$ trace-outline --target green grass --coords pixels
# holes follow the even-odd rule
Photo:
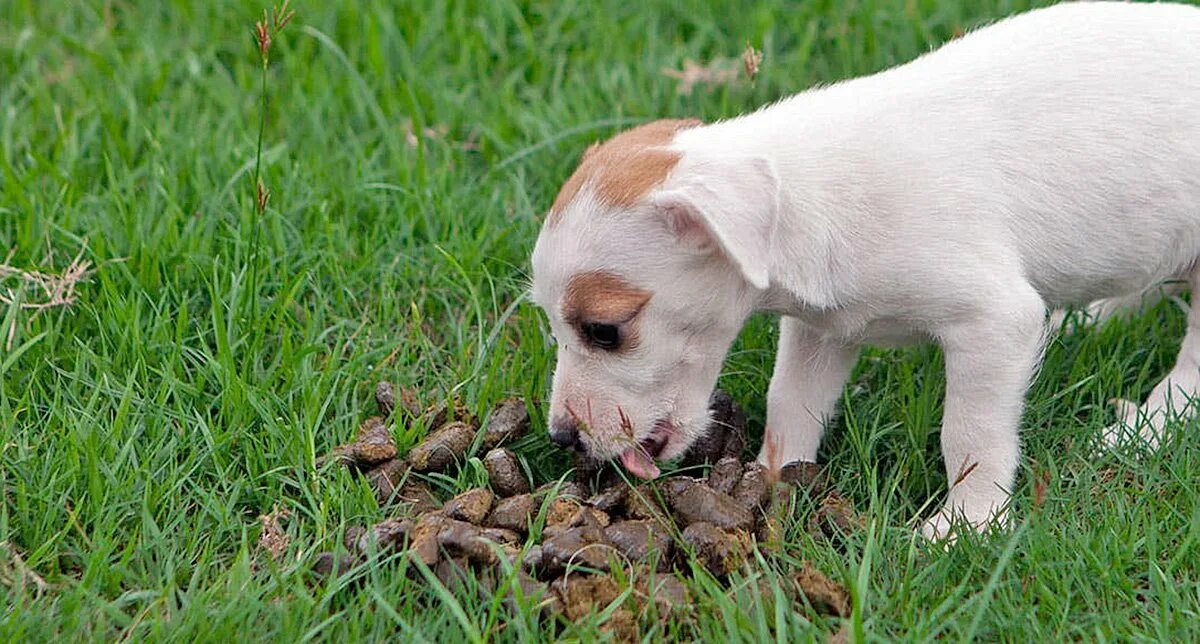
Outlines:
[[[1028,7],[1029,2],[997,0],[629,3],[620,1],[306,2],[273,49],[262,174],[273,195],[263,218],[256,217],[251,179],[258,132],[260,69],[250,30],[263,5],[247,2],[50,2],[4,0],[0,2],[0,253],[24,268],[63,267],[83,245],[97,269],[72,308],[40,312],[0,307],[11,349],[0,342],[0,567],[3,639],[340,639],[390,636],[430,640],[593,637],[599,618],[548,626],[489,602],[437,593],[399,562],[378,563],[357,583],[314,584],[305,573],[309,557],[338,543],[345,527],[384,518],[364,482],[341,471],[316,472],[313,459],[351,435],[379,378],[462,398],[479,414],[508,394],[543,400],[552,358],[539,313],[522,296],[540,216],[586,144],[631,123],[663,116],[726,117],[803,88],[903,62],[969,26]],[[1026,456],[1015,496],[1016,528],[940,550],[917,539],[911,529],[938,504],[945,482],[937,442],[943,380],[937,350],[868,351],[846,392],[846,412],[822,452],[837,485],[868,516],[868,529],[836,543],[806,535],[812,501],[800,498],[783,553],[735,580],[733,592],[700,578],[686,619],[641,624],[645,638],[820,640],[843,626],[798,604],[772,604],[743,591],[759,574],[774,578],[806,559],[851,586],[857,602],[852,627],[869,639],[1194,639],[1200,636],[1200,435],[1190,423],[1158,454],[1090,456],[1084,443],[1111,419],[1109,396],[1142,397],[1171,364],[1184,324],[1180,311],[1166,303],[1132,320],[1055,340],[1031,395],[1023,433]],[[756,318],[742,335],[722,379],[760,430],[775,334],[769,319]],[[748,41],[766,51],[758,83],[698,89],[683,97],[659,68],[738,54]],[[277,506],[292,510],[290,550],[278,564],[256,552],[257,516]],[[547,481],[568,466],[539,433],[517,445],[534,474]],[[479,481],[470,465],[438,483],[448,492]],[[410,146],[404,123],[446,132]],[[16,554],[50,585],[42,592],[20,574]],[[418,431],[397,431],[406,446]],[[1047,482],[1040,507],[1034,487]]]

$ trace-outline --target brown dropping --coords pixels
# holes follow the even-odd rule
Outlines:
[[[344,532],[343,539],[343,546],[350,552],[358,552],[358,542],[367,531],[367,528],[359,525],[353,525],[347,527]]]
[[[683,456],[680,461],[681,467],[690,467],[714,463],[727,456],[739,458],[745,446],[747,423],[745,415],[728,394],[721,390],[715,390],[709,400],[710,422],[707,433],[695,442]]]
[[[851,600],[849,592],[842,584],[835,582],[806,562],[800,572],[795,575],[795,582],[808,601],[818,613],[843,617],[849,617],[851,610]]]
[[[520,545],[513,543],[504,543],[492,542],[497,544],[498,548],[498,561],[503,559],[504,565],[498,570],[505,570],[513,568],[519,568],[523,562],[523,553]]]
[[[584,491],[595,493],[600,492],[619,485],[624,485],[624,480],[618,467],[612,461],[597,461],[581,453],[576,453],[574,460],[575,482],[579,484]]]
[[[588,498],[586,504],[600,511],[610,515],[617,514],[623,510],[629,493],[629,487],[621,483],[600,492]]]
[[[392,503],[405,505],[408,515],[417,515],[440,509],[442,504],[430,487],[421,481],[410,480],[405,482],[391,499]]]
[[[464,557],[473,562],[483,564],[490,564],[495,562],[497,558],[495,543],[484,537],[479,526],[463,521],[450,519],[443,522],[437,536],[437,543],[451,554]]]
[[[764,513],[760,520],[756,535],[761,548],[768,550],[777,550],[781,548],[785,538],[785,518],[790,512],[790,503],[784,502],[775,502],[762,509]]]
[[[386,381],[381,381],[377,383],[374,394],[375,400],[377,404],[379,414],[386,419],[392,416],[396,403],[394,390],[392,384]]]
[[[369,552],[373,547],[381,551],[393,550],[401,548],[413,530],[415,524],[413,520],[405,518],[403,519],[388,519],[376,524],[365,530],[357,532],[353,542],[351,542],[351,533],[348,529],[346,536],[346,542],[351,551],[363,555]]]
[[[478,525],[486,518],[491,509],[494,496],[491,490],[484,488],[475,488],[463,492],[446,503],[443,508],[448,517]]]
[[[360,564],[358,559],[349,555],[323,552],[318,554],[314,560],[311,568],[314,574],[322,578],[337,577],[352,571]]]
[[[552,494],[557,498],[566,498],[578,500],[582,500],[587,497],[582,486],[576,482],[567,480],[561,482],[555,481],[549,482],[540,486],[534,490],[534,494],[540,496],[544,496],[548,494]]]
[[[698,562],[716,577],[724,577],[739,569],[746,560],[751,546],[749,534],[743,531],[727,532],[708,522],[699,522],[686,526],[682,535],[685,543],[692,548]]]
[[[609,560],[614,552],[612,545],[608,540],[603,529],[595,526],[581,526],[566,529],[544,540],[542,544],[542,568],[552,573],[562,570],[570,566],[582,566],[596,570],[608,570]]]
[[[545,517],[545,524],[547,527],[552,526],[567,526],[581,508],[581,504],[576,500],[572,498],[555,498],[548,506]]]
[[[497,503],[486,521],[486,526],[511,530],[521,534],[527,534],[529,526],[530,518],[538,513],[539,505],[537,501],[531,494],[523,494],[502,499]]]
[[[613,612],[605,622],[600,625],[600,631],[611,635],[614,642],[627,643],[639,642],[641,638],[639,634],[638,624],[636,615],[630,610],[626,608],[619,608]]]
[[[830,490],[810,517],[808,525],[810,534],[817,536],[823,535],[829,538],[845,535],[862,530],[865,524],[865,520],[857,511],[852,502],[835,491]]]
[[[522,560],[523,567],[527,570],[534,571],[542,569],[545,561],[543,547],[539,544],[534,544],[527,549]]]
[[[615,548],[631,561],[648,563],[652,556],[657,556],[657,561],[660,571],[669,566],[673,542],[669,533],[665,531],[659,523],[653,520],[631,520],[613,523],[605,529],[605,535]]]
[[[395,457],[397,450],[388,427],[382,418],[375,416],[367,419],[359,426],[356,441],[350,445],[350,458],[358,464],[377,464]]]
[[[811,462],[793,461],[782,466],[779,471],[779,481],[790,484],[798,488],[808,490],[815,495],[820,493],[825,487],[826,479],[823,466]]]
[[[442,471],[463,459],[475,436],[475,432],[468,424],[458,421],[451,421],[441,426],[408,453],[407,459],[414,469],[420,472]]]
[[[556,593],[552,592],[547,583],[536,579],[523,571],[517,571],[513,580],[521,595],[535,612],[539,613],[546,612],[556,613],[562,610]],[[522,609],[515,599],[515,594],[504,580],[504,585],[497,588],[497,592],[505,593],[503,601],[506,608],[514,613]],[[506,576],[501,579],[506,580]]]
[[[625,515],[631,519],[647,519],[666,520],[667,514],[662,507],[662,499],[659,492],[651,485],[643,484],[629,490],[625,504]]]
[[[661,617],[666,617],[672,614],[688,612],[691,608],[689,604],[689,592],[681,580],[674,574],[662,574],[658,575],[640,577],[636,583],[636,589],[640,596],[652,601]]]
[[[484,528],[481,532],[482,536],[487,539],[500,544],[509,545],[518,545],[521,541],[521,535],[514,531],[502,528]]]
[[[411,556],[420,561],[425,565],[431,567],[436,564],[440,557],[439,534],[449,520],[438,514],[430,513],[424,515],[416,522],[409,535],[409,552]]]
[[[443,586],[455,593],[463,593],[468,587],[471,576],[468,559],[460,556],[444,558],[435,565],[433,569],[434,575]]]
[[[722,529],[731,530],[752,530],[756,518],[750,509],[738,503],[734,498],[703,485],[693,485],[674,498],[672,505],[678,518],[686,525],[701,522],[710,523]]]
[[[452,401],[448,402],[444,399],[438,401],[419,413],[418,419],[423,419],[427,422],[426,427],[441,427],[451,422],[457,421],[471,426],[475,425],[473,416],[459,398],[455,397]]]
[[[482,447],[483,451],[490,450],[505,442],[511,442],[521,437],[528,431],[530,424],[530,418],[525,402],[519,398],[509,398],[495,407],[485,426]]]
[[[682,494],[700,482],[698,479],[685,476],[673,476],[663,479],[656,483],[664,499],[668,504],[672,503]]]
[[[486,453],[483,461],[492,488],[498,495],[505,497],[528,493],[530,489],[529,483],[521,469],[516,457],[510,450],[503,448],[496,448]]]
[[[591,507],[578,504],[571,499],[568,503],[573,506],[566,514],[561,511],[555,511],[552,504],[542,531],[543,539],[551,537],[568,529],[584,526],[592,526],[598,528],[606,528],[612,520],[606,513]]]
[[[374,416],[365,420],[359,425],[354,442],[334,448],[329,455],[318,461],[318,467],[328,460],[335,460],[342,463],[361,467],[377,464],[395,457],[397,452],[389,430],[382,417]]]
[[[718,461],[712,468],[706,481],[708,486],[724,494],[731,494],[743,476],[743,468],[741,463],[737,458],[727,456]]]
[[[551,588],[560,598],[562,609],[568,619],[578,620],[590,614],[603,610],[619,597],[621,590],[617,583],[612,577],[600,575],[588,575],[573,574],[557,579],[551,583]]]
[[[670,505],[687,490],[699,482],[695,479],[684,476],[673,476],[651,483],[642,484],[629,491],[626,503],[626,515],[632,519],[650,519],[667,520],[668,513],[663,509],[663,504]]]
[[[604,528],[611,524],[611,517],[606,513],[598,509],[588,506],[582,505],[576,508],[565,524],[571,527],[576,527],[590,525]]]
[[[368,483],[375,495],[377,501],[381,506],[385,506],[392,500],[398,488],[410,469],[408,463],[399,459],[391,459],[382,463],[365,473]]]
[[[762,506],[766,503],[769,497],[769,487],[765,467],[757,463],[747,463],[745,467],[741,478],[732,490],[731,495],[739,504],[746,507],[755,508]]]
[[[530,599],[541,600],[543,603],[551,594],[548,584],[535,579],[523,571],[518,571],[515,578],[523,596]]]
[[[399,401],[400,408],[404,413],[408,421],[414,420],[421,416],[424,410],[422,406],[418,392],[413,388],[407,387],[401,389]]]

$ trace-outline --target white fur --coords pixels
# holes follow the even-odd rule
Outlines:
[[[668,415],[681,430],[663,457],[678,455],[703,429],[702,410],[725,353],[747,315],[760,308],[784,315],[770,394],[763,461],[815,460],[822,433],[861,345],[933,340],[943,345],[948,379],[941,441],[951,486],[945,508],[923,528],[929,536],[945,535],[954,515],[979,528],[1004,511],[1019,458],[1018,432],[1025,390],[1041,355],[1046,308],[1082,305],[1104,298],[1131,298],[1167,279],[1197,280],[1200,253],[1200,9],[1177,5],[1097,2],[1059,5],[1000,21],[896,69],[795,95],[750,115],[679,132],[672,146],[683,155],[665,182],[632,209],[605,209],[584,190],[556,227],[546,227],[533,254],[534,292],[562,343],[551,411],[576,395],[593,402],[593,453],[608,458],[619,452],[611,422],[617,405],[629,413],[640,436],[656,418]],[[641,322],[642,350],[629,357],[597,355],[575,341],[554,309],[571,274],[599,267],[620,273],[654,293]],[[1122,420],[1149,442],[1157,442],[1165,414],[1186,411],[1200,387],[1200,319],[1193,315],[1177,366],[1141,409]]]

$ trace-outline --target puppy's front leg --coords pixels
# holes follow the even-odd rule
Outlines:
[[[1019,453],[1018,431],[1024,404],[1024,395],[1040,357],[1044,339],[1044,304],[1031,286],[1024,285],[992,299],[974,314],[962,317],[939,333],[945,356],[947,386],[941,442],[950,487],[945,507],[923,526],[922,533],[931,538],[947,537],[953,517],[961,517],[976,529],[983,529],[991,519],[1002,519],[1018,465]]]
[[[824,340],[797,319],[784,316],[781,321],[780,335],[775,367],[768,394],[767,428],[758,462],[773,468],[792,461],[814,462],[824,430],[824,423],[833,415],[837,401],[858,355],[857,347],[848,347]]]

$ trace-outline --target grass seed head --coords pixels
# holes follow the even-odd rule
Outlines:
[[[755,48],[748,43],[742,55],[742,59],[744,70],[748,78],[753,82],[759,72],[763,56],[762,51]]]
[[[254,28],[254,32],[262,60],[265,65],[269,57],[269,51],[272,41],[268,18],[266,10],[264,9],[263,20],[255,22]]]
[[[271,193],[268,187],[267,187],[260,179],[256,185],[256,204],[257,210],[260,214],[264,212],[269,201]]]

